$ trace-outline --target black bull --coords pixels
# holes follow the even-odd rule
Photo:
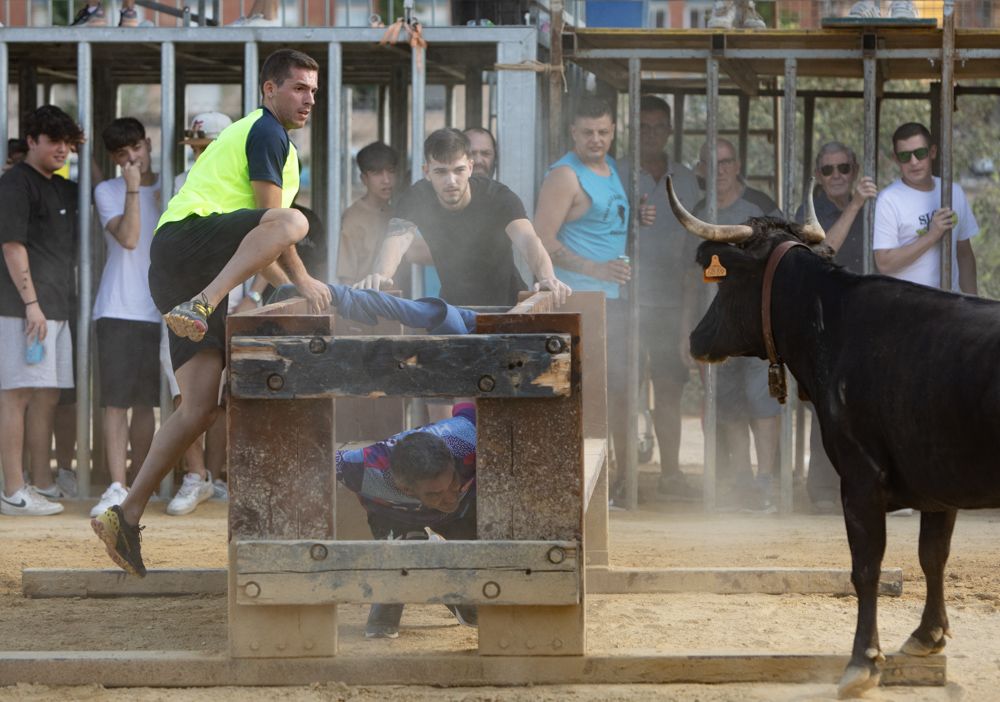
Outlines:
[[[876,620],[878,583],[886,541],[885,512],[908,506],[920,510],[919,560],[925,576],[927,593],[921,621],[901,650],[912,655],[928,655],[942,651],[949,628],[943,593],[944,575],[957,509],[1000,507],[1000,303],[937,290],[882,276],[857,276],[829,262],[831,250],[824,245],[791,248],[775,271],[770,306],[776,351],[815,406],[825,448],[841,479],[841,496],[852,561],[852,579],[858,598],[858,618],[850,663],[839,685],[840,696],[855,696],[878,684],[881,655]],[[761,307],[765,262],[778,243],[803,239],[800,226],[762,217],[748,222],[754,233],[740,243],[704,242],[698,250],[697,261],[705,269],[716,255],[727,273],[719,282],[718,295],[690,337],[692,356],[703,361],[720,361],[730,356],[766,357]]]

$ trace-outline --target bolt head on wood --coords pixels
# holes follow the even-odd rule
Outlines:
[[[483,587],[483,595],[489,599],[495,599],[500,595],[501,589],[499,584],[494,581],[487,581]]]
[[[313,560],[320,561],[325,560],[328,555],[328,550],[323,544],[314,544],[310,549],[310,555]]]
[[[271,374],[267,379],[267,385],[270,390],[274,391],[278,391],[282,389],[284,384],[284,380],[282,376],[278,374]]]
[[[565,560],[566,556],[565,550],[562,547],[554,546],[547,552],[547,557],[550,563],[557,564],[561,563]]]
[[[546,350],[551,354],[556,354],[560,353],[564,350],[564,346],[562,340],[556,337],[550,337],[546,342]]]
[[[479,380],[478,384],[478,388],[483,392],[489,392],[493,390],[495,386],[495,382],[494,378],[488,375],[483,375]]]
[[[327,347],[326,343],[321,337],[316,337],[311,339],[309,343],[309,351],[314,354],[321,354],[325,352]]]
[[[246,596],[252,598],[256,598],[260,593],[260,586],[255,582],[248,582],[244,587],[244,591]]]

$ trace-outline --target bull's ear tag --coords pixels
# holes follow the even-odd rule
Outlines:
[[[703,281],[707,283],[716,282],[727,276],[727,270],[721,263],[717,255],[712,255],[712,256],[709,266],[704,269],[703,276]]]

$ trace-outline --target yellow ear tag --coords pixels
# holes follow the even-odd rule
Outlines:
[[[707,283],[718,282],[727,275],[727,269],[721,264],[717,255],[713,255],[710,263],[708,267],[704,269],[703,276],[703,281]]]

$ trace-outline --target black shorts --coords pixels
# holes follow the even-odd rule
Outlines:
[[[258,226],[266,210],[256,209],[204,216],[192,215],[178,222],[166,223],[157,230],[151,246],[149,277],[150,289],[154,302],[161,313],[166,314],[177,305],[193,298],[211,283],[233,256],[247,234]],[[169,332],[171,362],[174,369],[178,369],[200,351],[207,349],[225,350],[225,323],[227,304],[224,298],[208,321],[208,329],[203,339],[197,343]]]
[[[153,407],[159,405],[160,389],[160,374],[159,351],[161,327],[160,322],[147,322],[109,318],[101,318],[95,321],[100,380],[100,407],[128,408],[133,407]]]

